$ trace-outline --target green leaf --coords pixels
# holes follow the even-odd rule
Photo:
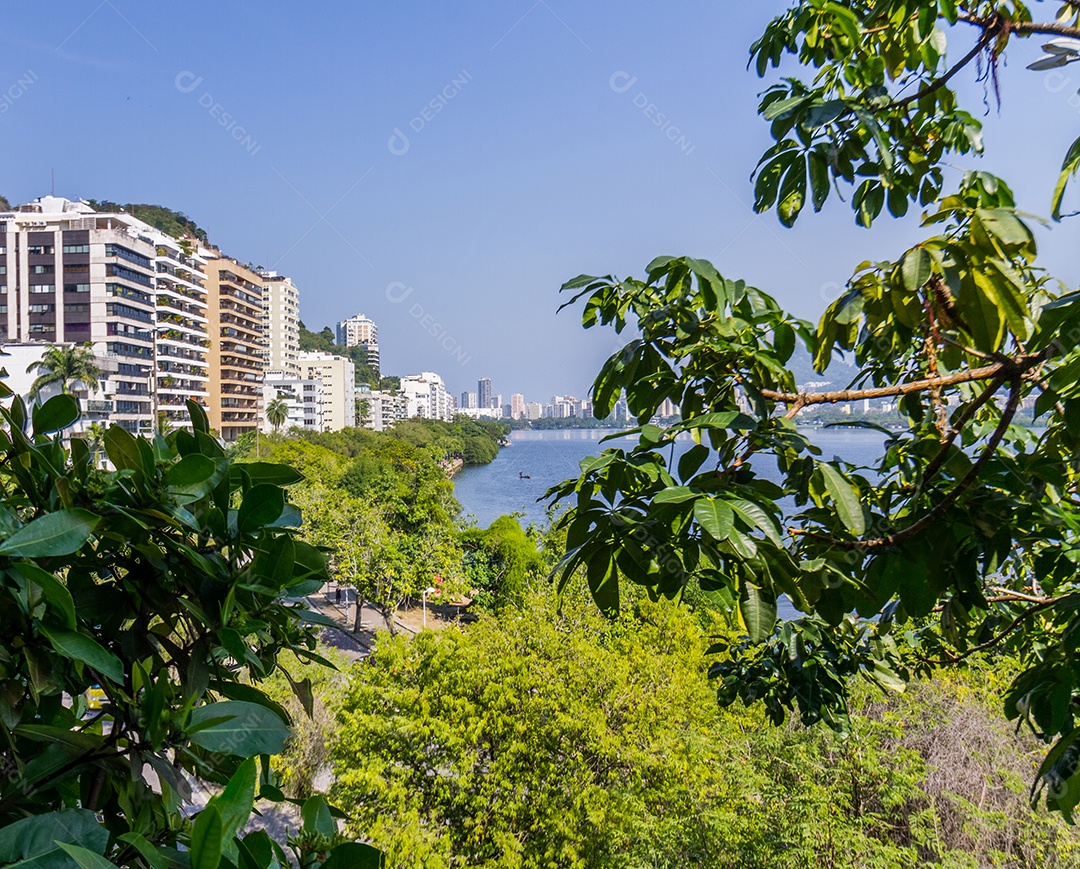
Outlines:
[[[699,497],[699,493],[685,486],[675,486],[666,488],[654,496],[653,501],[654,504],[672,503],[681,503],[694,498]]]
[[[314,832],[328,838],[333,836],[337,831],[337,827],[325,798],[321,795],[315,795],[305,800],[301,812],[304,832]]]
[[[334,848],[329,857],[322,865],[321,869],[381,869],[385,865],[382,853],[372,846],[367,844],[351,842],[341,844]]]
[[[115,865],[99,854],[78,845],[62,842],[57,842],[60,848],[70,856],[78,865],[82,869],[116,869]]]
[[[279,487],[272,484],[262,484],[251,487],[245,494],[237,515],[237,527],[242,532],[251,531],[275,521],[281,516],[285,505],[285,492]]]
[[[74,602],[67,587],[54,576],[32,563],[26,562],[16,562],[12,566],[23,578],[39,586],[42,590],[44,597],[54,611],[58,612],[65,627],[69,629],[76,629],[76,619]]]
[[[223,846],[223,827],[221,814],[217,806],[208,804],[196,818],[191,835],[190,856],[190,869],[216,869],[221,861]]]
[[[159,851],[141,834],[134,832],[129,832],[118,835],[116,840],[134,847],[152,869],[169,869],[169,864],[165,856]]]
[[[1063,162],[1058,179],[1055,186],[1052,199],[1052,216],[1055,221],[1060,221],[1063,215],[1061,210],[1065,189],[1069,180],[1080,168],[1080,138],[1077,138],[1070,147]]]
[[[98,821],[94,812],[82,809],[72,809],[63,811],[43,813],[8,823],[0,828],[0,864],[15,863],[55,852],[61,855],[57,843],[77,843],[103,853],[108,843],[109,833]]]
[[[775,598],[756,586],[746,582],[739,602],[739,606],[744,625],[752,642],[762,642],[770,637],[776,625],[777,609]]]
[[[291,733],[282,720],[267,707],[244,701],[221,701],[199,707],[191,713],[190,728],[202,728],[190,734],[191,742],[207,750],[246,758],[261,754],[279,754]]]
[[[819,462],[818,467],[821,471],[824,478],[826,489],[832,498],[839,517],[846,528],[855,536],[862,536],[865,532],[866,528],[864,511],[856,489],[839,471],[829,463]]]
[[[144,464],[142,452],[139,448],[137,439],[119,425],[114,424],[107,431],[104,438],[105,451],[109,459],[116,468],[136,471],[141,473],[147,470]]]
[[[47,434],[60,431],[68,427],[78,420],[80,414],[78,400],[73,396],[66,394],[61,394],[52,397],[42,405],[35,405],[32,412],[34,434]]]
[[[731,534],[733,528],[734,516],[732,509],[724,502],[716,499],[700,499],[694,505],[694,515],[697,522],[713,539],[718,541],[727,539]]]
[[[32,521],[20,529],[0,544],[0,554],[28,558],[69,555],[79,550],[87,541],[101,519],[84,509],[66,509],[47,514]]]
[[[214,805],[221,814],[222,836],[224,840],[231,839],[241,828],[250,816],[255,796],[255,790],[258,777],[256,759],[248,758],[231,778],[222,792],[211,799],[207,806]]]
[[[901,270],[904,287],[910,292],[919,292],[931,277],[931,259],[929,253],[921,247],[916,247],[906,252],[901,262]]]
[[[198,488],[212,479],[217,468],[217,463],[213,460],[200,454],[192,454],[185,457],[169,468],[165,475],[165,484],[173,489],[190,490]]]
[[[93,638],[77,632],[42,626],[41,630],[58,653],[71,660],[85,664],[104,677],[117,684],[124,684],[124,672],[122,663],[118,657],[104,648]]]
[[[263,462],[246,462],[232,465],[231,472],[234,482],[239,482],[240,474],[246,474],[253,484],[271,484],[277,486],[287,486],[301,482],[306,478],[300,472],[287,465]]]
[[[587,559],[587,580],[593,599],[602,612],[608,615],[618,614],[620,604],[619,597],[619,585],[615,562],[609,549],[605,547],[597,547]]]
[[[806,163],[801,155],[797,155],[790,165],[780,185],[778,200],[777,213],[782,224],[789,228],[793,226],[804,205],[807,183],[807,174]]]

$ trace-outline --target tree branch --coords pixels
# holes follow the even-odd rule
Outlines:
[[[964,478],[936,505],[914,523],[892,534],[870,540],[860,540],[848,541],[830,539],[831,544],[841,549],[866,551],[889,547],[918,534],[938,519],[941,514],[956,502],[963,493],[975,483],[982,471],[996,452],[1014,416],[1020,401],[1020,378],[1016,377],[1013,382],[1008,403],[996,428],[990,438],[985,449]]]
[[[1044,600],[1036,604],[1016,617],[1005,629],[995,636],[983,643],[973,647],[958,655],[946,652],[949,656],[947,660],[939,660],[929,662],[939,665],[947,665],[957,663],[973,655],[986,650],[995,646],[1005,639],[1021,624],[1027,619],[1041,611],[1060,602],[1064,596]]]
[[[941,377],[933,377],[892,386],[852,390],[842,390],[818,393],[786,393],[763,389],[759,391],[762,396],[775,402],[789,404],[798,403],[800,408],[815,404],[829,404],[900,395],[957,385],[963,383],[992,379],[998,377],[1005,379],[1012,375],[1021,374],[1042,363],[1053,354],[1048,350],[1038,354],[1027,355],[975,369],[970,369]]]
[[[940,77],[932,81],[916,93],[890,103],[885,109],[902,108],[931,94],[945,85],[983,51],[987,48],[1000,32],[1000,24],[995,25],[990,22],[982,22],[983,33],[972,49],[956,64]]]

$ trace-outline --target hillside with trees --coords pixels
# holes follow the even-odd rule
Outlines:
[[[89,199],[88,203],[94,210],[105,212],[125,212],[137,218],[175,238],[194,237],[204,244],[209,245],[209,239],[207,233],[185,214],[160,205],[127,203],[123,204],[105,200]]]
[[[336,336],[328,325],[318,332],[309,331],[302,321],[300,327],[300,349],[307,352],[318,351],[345,357],[351,359],[355,366],[355,380],[357,385],[366,384],[374,390],[397,388],[393,381],[397,379],[382,377],[378,367],[369,364],[368,354],[363,346],[346,347],[336,343]]]

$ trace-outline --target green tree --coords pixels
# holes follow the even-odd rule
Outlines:
[[[0,194],[0,210],[5,211],[11,211],[11,206],[8,199]]]
[[[115,866],[155,868],[182,861],[194,869],[218,869],[219,865],[282,866],[289,858],[263,831],[240,836],[256,798],[282,799],[274,777],[258,756],[279,753],[289,736],[289,716],[256,685],[279,670],[278,656],[286,651],[305,661],[320,661],[308,623],[314,617],[295,600],[318,589],[326,576],[323,556],[293,533],[301,518],[284,489],[302,477],[287,467],[263,463],[235,466],[210,435],[206,417],[197,403],[187,402],[193,428],[142,440],[113,425],[102,438],[114,472],[95,470],[86,441],[72,437],[68,449],[57,434],[78,421],[77,401],[61,393],[28,413],[19,396],[0,411],[5,430],[0,479],[4,497],[0,515],[0,722],[6,771],[0,783],[0,862],[66,869]],[[306,803],[304,829],[293,845],[299,865],[314,867],[339,847],[360,865],[378,866],[378,856],[367,846],[341,842],[321,796]],[[190,778],[224,786],[204,808],[189,819]],[[298,697],[310,696],[310,685],[293,682]]]
[[[276,433],[288,419],[288,407],[285,401],[279,396],[268,403],[266,407],[266,413],[267,419]]]
[[[1080,447],[1080,293],[1061,293],[1035,262],[1036,244],[1004,180],[972,170],[944,193],[944,162],[980,150],[979,123],[960,108],[952,77],[979,58],[990,76],[998,76],[1001,53],[1012,39],[1034,34],[1078,35],[1079,4],[1066,3],[1057,21],[1039,25],[1021,3],[983,2],[966,6],[930,0],[848,0],[799,3],[772,23],[751,51],[760,75],[793,59],[814,73],[810,85],[790,76],[765,93],[760,110],[776,143],[758,165],[756,205],[792,225],[808,198],[820,209],[834,185],[857,184],[851,202],[860,223],[869,226],[884,206],[900,217],[914,200],[925,206],[926,239],[888,261],[862,264],[815,328],[785,313],[771,297],[701,260],[661,256],[648,265],[644,279],[581,276],[563,287],[585,302],[584,324],[640,333],[605,363],[593,387],[596,414],[607,415],[622,392],[640,425],[637,447],[607,451],[551,494],[572,505],[564,519],[568,550],[559,570],[564,582],[581,567],[601,608],[618,610],[621,578],[672,598],[694,583],[742,625],[744,639],[720,645],[712,671],[723,703],[762,701],[776,723],[796,708],[804,720],[847,729],[849,678],[856,675],[897,690],[918,674],[961,665],[981,649],[1019,660],[1017,675],[1002,697],[1005,714],[1052,744],[1034,781],[1050,807],[1069,815],[1080,799],[1076,608],[1080,478],[1073,458]],[[894,397],[906,422],[902,431],[882,431],[882,455],[866,467],[824,457],[794,425],[803,407]],[[789,364],[797,344],[805,345],[821,372],[839,351],[852,355],[860,370],[851,390],[799,393]],[[975,38],[957,60],[945,59],[946,28],[960,20]],[[680,406],[684,420],[666,430],[646,424],[667,397]],[[1041,432],[1014,423],[1021,404],[1032,404]],[[783,594],[805,616],[778,622],[777,601]],[[675,437],[691,434],[698,444],[669,464]]]
[[[338,725],[311,732],[282,759],[286,777],[300,781],[312,776],[315,746],[330,745],[337,781],[332,794],[350,810],[350,831],[372,836],[394,867],[643,867],[750,869],[778,866],[817,867],[997,866],[1014,868],[1071,866],[1080,838],[1059,818],[1038,817],[1027,804],[1022,778],[1030,773],[1029,751],[987,707],[985,684],[1000,681],[992,668],[915,686],[910,694],[884,703],[856,691],[852,739],[798,726],[770,729],[759,710],[717,708],[701,665],[702,639],[696,620],[684,609],[640,600],[616,622],[606,622],[574,592],[558,608],[550,596],[525,595],[521,608],[510,607],[465,628],[381,640],[375,657],[326,690],[327,720],[336,712]]]
[[[81,384],[91,391],[98,389],[101,373],[90,345],[52,346],[45,350],[41,359],[30,364],[27,368],[27,373],[39,372],[30,388],[29,395],[30,400],[37,399],[43,390],[58,384],[63,394],[68,394],[70,385]]]

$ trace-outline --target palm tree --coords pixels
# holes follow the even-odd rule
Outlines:
[[[38,372],[38,376],[31,385],[29,396],[31,400],[37,399],[41,392],[48,387],[59,383],[62,394],[69,394],[69,384],[81,383],[90,391],[98,390],[101,371],[97,365],[90,343],[80,345],[48,347],[41,359],[26,367],[27,373]]]
[[[267,419],[272,426],[275,432],[288,420],[288,407],[286,403],[282,398],[278,397],[271,401],[266,407],[266,415]]]
[[[83,435],[93,456],[94,466],[97,467],[100,460],[100,454],[104,446],[105,435],[107,430],[106,424],[99,422],[91,422]]]

